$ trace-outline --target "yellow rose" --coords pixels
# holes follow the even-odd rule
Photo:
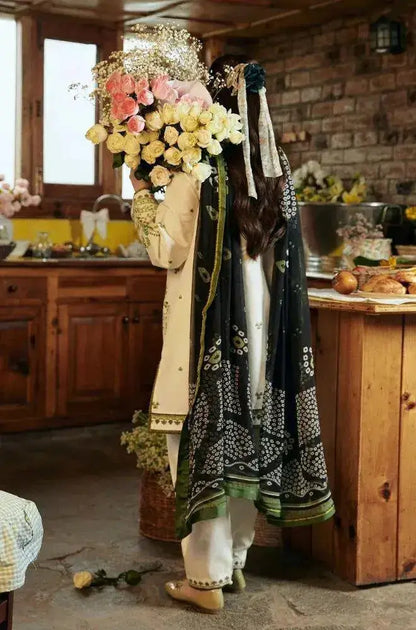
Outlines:
[[[212,141],[212,136],[210,132],[206,129],[200,129],[194,133],[197,139],[197,143],[199,147],[206,148]]]
[[[124,163],[130,168],[136,170],[139,165],[141,160],[140,159],[139,155],[131,155],[127,154],[124,158]]]
[[[160,114],[158,111],[153,111],[145,115],[146,125],[149,130],[154,131],[160,130],[163,126],[164,123]]]
[[[182,154],[182,158],[184,162],[190,164],[188,165],[193,165],[197,163],[201,160],[202,156],[201,149],[196,147],[194,147],[184,151]]]
[[[187,163],[184,162],[182,165],[182,171],[183,171],[188,174],[191,174],[193,166],[191,164]]]
[[[188,113],[191,117],[194,117],[199,118],[199,117],[202,112],[202,107],[200,103],[196,102],[192,103],[192,104]]]
[[[185,116],[189,113],[191,106],[189,103],[182,101],[184,102],[179,102],[176,106],[177,113],[180,119],[181,118]]]
[[[199,119],[200,124],[205,125],[211,121],[213,116],[211,112],[207,110],[205,110],[200,114]]]
[[[112,133],[107,137],[106,145],[110,152],[114,153],[118,153],[124,150],[125,142],[125,137],[118,133]]]
[[[193,133],[185,132],[179,135],[177,142],[178,145],[181,150],[184,150],[192,148],[197,145],[197,139],[196,137]]]
[[[164,153],[166,146],[162,141],[158,140],[154,140],[148,145],[147,145],[154,156],[156,158],[160,157]]]
[[[75,587],[75,588],[79,589],[88,588],[92,583],[94,575],[88,571],[82,571],[74,574],[73,579],[73,583]]]
[[[161,187],[165,186],[169,184],[171,176],[169,170],[164,167],[160,165],[156,165],[152,170],[149,175],[151,181],[153,185],[157,187]]]
[[[86,132],[85,137],[89,140],[95,144],[103,143],[107,138],[108,134],[106,130],[103,125],[97,123],[94,125]]]
[[[128,154],[132,155],[136,155],[140,153],[141,146],[140,141],[137,136],[129,133],[127,133],[125,137],[125,140],[124,151]]]
[[[142,144],[147,144],[153,141],[158,139],[159,135],[160,134],[156,131],[144,130],[135,136],[139,141]]]
[[[166,125],[170,125],[178,123],[180,119],[180,117],[176,107],[173,105],[165,102],[162,109],[161,114],[163,121]]]
[[[113,132],[116,132],[127,131],[127,125],[120,123],[117,119],[111,118],[110,119],[110,124],[111,122]]]
[[[181,128],[186,132],[191,132],[195,131],[198,127],[198,117],[189,115],[185,115],[187,116],[182,117],[180,123]]]
[[[155,131],[151,130],[153,131],[148,131],[148,141],[149,143],[155,141],[159,139],[159,131]]]
[[[211,175],[212,171],[212,167],[208,164],[200,162],[193,166],[191,174],[200,182],[202,182],[206,180]]]
[[[222,151],[222,147],[219,141],[215,139],[213,139],[211,143],[208,145],[207,150],[210,154],[215,156],[220,154]]]
[[[240,131],[236,130],[235,130],[231,132],[229,136],[229,139],[232,144],[240,144],[243,140],[244,136],[243,135]]]
[[[177,142],[179,135],[179,133],[175,127],[171,126],[167,126],[165,129],[164,133],[164,137],[165,143],[166,141],[168,145],[173,145]]]
[[[156,160],[155,156],[151,153],[150,145],[145,145],[142,149],[141,156],[143,160],[149,164],[155,164]]]
[[[165,159],[167,163],[171,165],[176,166],[180,164],[182,158],[182,154],[180,150],[174,147],[171,147],[165,151],[164,156]]]

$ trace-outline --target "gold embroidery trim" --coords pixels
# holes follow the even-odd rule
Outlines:
[[[134,195],[131,210],[131,217],[140,239],[147,249],[150,247],[150,236],[159,236],[159,227],[155,222],[158,205],[152,194],[147,192],[139,195],[137,193]]]

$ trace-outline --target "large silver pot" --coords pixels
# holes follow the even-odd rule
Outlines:
[[[331,272],[339,265],[343,242],[342,238],[337,233],[338,229],[350,223],[351,219],[358,213],[362,214],[375,226],[380,224],[384,226],[401,224],[403,211],[400,206],[376,202],[355,204],[335,203],[311,203],[301,202],[299,205],[301,218],[303,241],[304,243],[307,271]]]

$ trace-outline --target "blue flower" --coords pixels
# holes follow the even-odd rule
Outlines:
[[[264,68],[260,65],[256,63],[250,63],[245,66],[244,71],[244,75],[246,83],[246,88],[248,92],[252,92],[257,93],[265,86],[265,72]]]

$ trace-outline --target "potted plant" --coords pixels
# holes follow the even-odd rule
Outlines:
[[[140,533],[149,538],[166,541],[175,541],[174,524],[175,501],[174,496],[174,491],[171,479],[165,435],[155,432],[151,432],[148,427],[148,415],[140,411],[136,411],[133,417],[134,428],[129,431],[123,432],[121,438],[121,444],[126,446],[128,453],[137,455],[137,467],[143,472],[141,484],[140,505]]]

